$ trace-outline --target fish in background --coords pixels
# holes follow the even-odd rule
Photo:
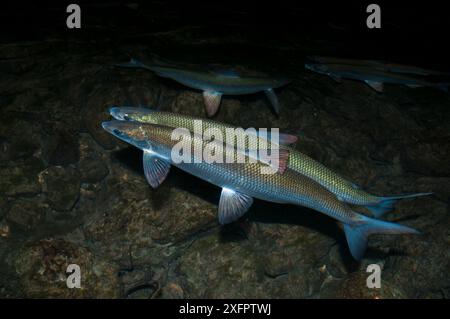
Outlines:
[[[318,56],[309,56],[308,59],[317,63],[326,64],[338,64],[351,65],[364,66],[374,68],[383,71],[395,73],[412,74],[424,76],[435,75],[446,76],[450,76],[450,72],[443,72],[420,67],[401,64],[395,63],[379,60],[355,59],[350,59],[334,57]]]
[[[170,138],[174,128],[155,124],[115,120],[101,123],[105,130],[120,139],[142,150],[143,154],[144,173],[151,186],[156,188],[165,180],[171,165],[222,188],[218,211],[218,217],[220,224],[226,224],[236,220],[245,214],[252,204],[254,198],[272,202],[304,206],[313,209],[331,217],[343,224],[344,230],[352,256],[358,261],[362,258],[367,246],[368,237],[372,234],[417,234],[418,232],[412,228],[394,223],[373,219],[357,213],[336,198],[336,196],[317,183],[305,176],[293,170],[288,170],[283,174],[262,174],[261,170],[266,164],[259,161],[251,162],[247,160],[243,163],[237,163],[238,151],[232,146],[216,140],[212,141],[205,141],[202,136],[186,131],[185,135],[191,140],[193,144],[199,143],[203,148],[212,143],[219,147],[223,147],[223,154],[229,158],[236,159],[231,163],[224,163],[210,162],[196,159],[196,153],[192,151],[190,162],[173,162],[171,155],[173,147],[180,141]]]
[[[288,150],[287,159],[287,168],[295,171],[315,181],[337,196],[338,200],[351,204],[365,206],[377,219],[387,212],[393,209],[397,201],[403,199],[429,195],[432,193],[423,193],[407,194],[383,197],[370,194],[317,161],[289,146],[297,141],[297,137],[289,134],[280,133],[279,147],[284,150]],[[202,119],[187,115],[152,110],[147,108],[125,107],[120,107],[114,106],[109,109],[109,114],[118,120],[133,121],[144,123],[158,124],[174,128],[181,127],[185,128],[192,132],[194,131],[194,124],[197,119],[202,121],[203,131],[212,128],[219,129],[224,137],[227,129],[236,129],[236,127],[228,124],[208,119]],[[250,148],[255,148],[259,145],[246,145]]]
[[[340,84],[343,78],[348,79],[363,81],[373,89],[378,92],[383,92],[384,88],[384,83],[397,84],[404,85],[412,88],[423,87],[434,87],[448,92],[449,83],[435,83],[422,79],[401,74],[393,73],[365,65],[333,64],[306,63],[305,68],[317,73],[327,75]]]
[[[217,67],[213,67],[205,68],[195,67],[191,64],[183,64],[166,62],[162,60],[153,58],[151,62],[147,65],[137,60],[133,59],[127,63],[119,64],[115,65],[119,67],[140,68],[150,70],[159,76],[171,79],[188,87],[202,91],[207,115],[210,117],[216,114],[220,105],[222,95],[244,95],[264,92],[278,116],[280,109],[279,102],[274,90],[287,84],[292,81],[285,78],[258,76],[244,76],[232,70],[222,70]]]

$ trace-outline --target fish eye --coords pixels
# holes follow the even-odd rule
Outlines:
[[[131,118],[126,114],[124,114],[123,119],[127,121],[131,120]]]

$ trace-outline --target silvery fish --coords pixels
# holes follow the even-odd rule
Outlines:
[[[392,73],[367,66],[358,65],[336,64],[305,63],[305,67],[314,72],[327,75],[336,81],[340,83],[343,78],[362,81],[369,85],[373,89],[378,92],[383,92],[384,88],[384,83],[399,84],[413,88],[422,87],[434,87],[448,92],[449,83],[434,83],[421,79],[410,76]]]
[[[269,100],[278,115],[280,108],[278,100],[273,89],[286,85],[291,81],[287,79],[280,78],[249,76],[241,76],[236,72],[229,70],[218,70],[217,68],[203,69],[186,66],[158,63],[146,65],[139,61],[132,59],[129,63],[117,64],[117,66],[122,67],[142,68],[150,70],[162,77],[169,78],[189,87],[203,91],[203,94],[207,115],[211,117],[217,112],[220,104],[222,95],[242,95],[251,94],[263,91]]]
[[[375,233],[386,234],[417,234],[417,230],[394,223],[373,219],[357,213],[341,202],[330,192],[317,183],[307,177],[292,170],[288,170],[283,174],[261,174],[261,168],[266,165],[258,161],[252,162],[248,160],[243,163],[237,163],[238,153],[235,148],[220,141],[204,141],[201,135],[194,134],[186,130],[186,134],[183,139],[190,139],[192,145],[199,143],[203,148],[210,147],[213,142],[215,147],[223,147],[223,153],[235,159],[232,163],[221,163],[198,160],[196,152],[192,151],[189,162],[173,161],[172,150],[180,141],[172,139],[173,128],[159,125],[145,123],[116,120],[102,123],[104,129],[118,138],[142,150],[143,154],[144,173],[151,186],[158,187],[165,179],[169,171],[171,164],[195,176],[222,188],[218,211],[219,223],[224,224],[237,220],[251,207],[254,198],[272,202],[305,206],[325,214],[337,220],[343,224],[346,236],[352,256],[358,260],[362,258],[367,245],[368,236]]]
[[[334,57],[318,56],[309,56],[308,59],[317,63],[326,64],[336,64],[355,65],[371,67],[384,71],[388,72],[408,74],[413,74],[425,76],[432,75],[436,75],[449,76],[450,72],[443,72],[420,67],[394,63],[386,61],[378,60],[356,59],[350,59]]]
[[[352,204],[366,206],[376,218],[380,217],[385,213],[393,208],[396,202],[401,199],[429,195],[432,193],[425,193],[407,194],[387,197],[375,196],[365,191],[325,166],[319,162],[287,145],[297,142],[297,137],[289,134],[280,133],[279,146],[289,151],[287,155],[287,167],[314,180],[336,195],[338,199],[344,202]],[[212,128],[219,129],[224,137],[226,133],[226,129],[236,129],[236,127],[228,124],[207,119],[199,119],[192,116],[151,110],[146,108],[124,107],[111,107],[109,111],[112,116],[118,120],[136,121],[146,123],[150,123],[168,126],[173,128],[182,127],[194,132],[195,121],[201,120],[203,131]],[[259,146],[251,145],[246,146],[252,148]]]

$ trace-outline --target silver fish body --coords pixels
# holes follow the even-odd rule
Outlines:
[[[219,205],[219,221],[227,223],[235,220],[248,210],[254,198],[275,202],[299,205],[311,208],[327,215],[343,223],[345,233],[352,255],[356,259],[362,259],[367,243],[367,237],[374,233],[404,234],[418,233],[413,229],[400,225],[368,218],[353,211],[322,186],[303,175],[289,169],[283,174],[262,174],[261,170],[265,164],[258,161],[251,161],[247,155],[245,162],[237,162],[238,156],[243,154],[232,147],[220,141],[207,142],[200,136],[187,131],[184,137],[188,138],[193,149],[192,156],[188,162],[174,160],[173,150],[177,142],[172,139],[173,128],[158,125],[124,121],[113,121],[103,123],[103,128],[120,139],[137,147],[144,151],[144,170],[151,185],[157,187],[164,179],[171,164],[187,172],[222,188],[222,193]],[[194,152],[196,143],[205,148],[211,143],[216,147],[222,147],[224,152],[236,160],[227,163],[207,162]]]
[[[290,80],[283,78],[269,77],[263,76],[259,77],[255,76],[242,76],[231,70],[220,71],[218,70],[190,66],[174,65],[163,63],[152,63],[148,65],[133,59],[130,62],[116,65],[121,67],[142,68],[149,70],[162,77],[169,78],[191,88],[203,91],[203,94],[207,115],[212,117],[217,111],[220,104],[222,95],[243,95],[264,92],[269,100],[275,111],[278,114],[280,110],[280,105],[273,89],[289,84]]]
[[[397,199],[429,195],[429,193],[423,193],[403,195],[392,197],[381,197],[373,195],[365,191],[317,161],[303,153],[293,148],[282,144],[277,146],[289,151],[289,155],[287,167],[311,179],[320,184],[331,192],[336,195],[339,200],[352,204],[365,206],[377,216],[381,216],[385,212],[391,210]],[[123,107],[111,107],[110,114],[116,119],[121,120],[136,121],[144,123],[150,123],[168,126],[173,128],[182,127],[191,131],[195,131],[195,121],[201,120],[192,116],[167,112],[155,111],[143,108]],[[226,129],[237,129],[234,126],[208,119],[201,119],[203,132],[209,129],[218,129],[226,137]],[[280,141],[287,141],[291,143],[296,141],[295,137],[288,134],[280,134]],[[248,147],[257,148],[258,144],[248,144]]]

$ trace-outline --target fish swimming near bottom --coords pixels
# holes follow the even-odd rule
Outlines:
[[[379,70],[389,72],[407,74],[412,74],[424,76],[435,75],[450,76],[450,72],[445,72],[414,66],[402,64],[379,60],[355,59],[341,58],[337,57],[317,56],[309,56],[308,59],[317,63],[326,64],[339,64],[361,66],[370,67],[375,68]]]
[[[231,70],[210,69],[187,67],[183,68],[179,65],[161,64],[163,63],[146,65],[139,61],[133,59],[129,62],[115,65],[121,67],[142,68],[150,70],[162,77],[169,78],[189,87],[203,91],[203,96],[207,115],[211,117],[217,112],[220,105],[222,95],[242,95],[251,94],[263,91],[266,95],[273,107],[276,114],[279,114],[280,108],[279,101],[273,89],[289,84],[290,80],[284,78],[247,76],[243,76]]]
[[[377,196],[369,193],[354,184],[319,162],[288,145],[297,142],[297,137],[289,134],[279,133],[279,148],[289,151],[286,165],[288,168],[306,176],[320,184],[338,197],[338,199],[344,202],[356,205],[365,206],[376,218],[380,217],[387,212],[393,209],[396,202],[401,199],[430,195],[432,193],[424,193],[406,194],[391,196]],[[201,121],[203,130],[205,131],[212,128],[217,129],[226,137],[226,129],[232,129],[238,134],[245,131],[237,131],[235,126],[209,119],[201,119],[188,115],[178,114],[167,112],[157,111],[145,108],[127,107],[111,107],[109,110],[111,116],[118,120],[134,121],[157,124],[167,126],[174,128],[180,127],[185,128],[194,133],[196,121]],[[252,145],[253,149],[259,147]]]
[[[253,161],[237,162],[239,153],[236,149],[219,141],[204,141],[202,136],[186,131],[184,138],[189,139],[193,144],[198,143],[204,148],[214,142],[214,147],[222,147],[225,155],[236,160],[232,162],[210,162],[196,159],[196,153],[192,151],[192,158],[188,161],[173,161],[172,150],[179,141],[172,139],[173,128],[154,124],[114,120],[102,123],[103,128],[110,133],[120,139],[143,150],[144,173],[151,186],[158,187],[165,179],[172,164],[182,170],[222,188],[218,211],[219,223],[224,224],[237,220],[251,207],[254,198],[272,202],[305,206],[327,215],[342,223],[352,256],[358,260],[362,258],[367,245],[368,236],[378,233],[383,234],[418,234],[416,230],[399,224],[373,219],[357,213],[338,200],[336,196],[317,183],[305,176],[289,169],[283,174],[262,174],[261,170],[266,164],[259,161]]]
[[[422,87],[434,87],[443,90],[447,92],[448,90],[449,83],[435,83],[427,81],[426,80],[410,76],[393,73],[377,69],[372,67],[362,65],[330,64],[306,63],[305,68],[317,73],[327,75],[337,82],[341,82],[342,78],[363,81],[373,89],[378,92],[383,92],[384,88],[384,83],[399,84],[413,88]]]

